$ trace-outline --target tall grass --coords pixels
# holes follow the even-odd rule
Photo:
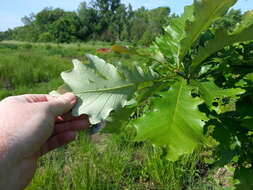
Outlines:
[[[191,155],[183,158],[179,161],[175,163],[170,162],[160,157],[160,150],[147,144],[138,146],[129,140],[124,142],[117,136],[111,136],[107,143],[107,147],[103,151],[99,151],[97,146],[91,142],[89,137],[84,134],[80,134],[77,141],[62,149],[54,152],[41,159],[38,172],[32,183],[26,190],[38,189],[39,190],[120,190],[124,189],[139,190],[149,190],[162,189],[166,190],[193,189],[198,179],[196,165],[198,164],[199,158],[197,152]],[[211,189],[203,185],[201,189]]]

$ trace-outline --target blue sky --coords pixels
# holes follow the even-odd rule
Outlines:
[[[71,11],[76,10],[79,4],[85,0],[2,0],[0,8],[0,31],[2,31],[22,25],[21,19],[22,17],[31,13],[36,13],[46,7],[60,8]],[[150,9],[155,8],[161,6],[167,6],[171,7],[172,11],[173,12],[178,14],[182,13],[184,6],[192,3],[193,0],[122,0],[122,3],[126,4],[131,3],[135,9],[143,6]],[[235,7],[243,10],[244,11],[253,9],[253,0],[239,0]]]

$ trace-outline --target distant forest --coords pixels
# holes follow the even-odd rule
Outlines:
[[[35,42],[51,42],[60,43],[81,42],[93,40],[96,41],[105,41],[110,42],[121,41],[132,42],[144,45],[150,44],[158,36],[164,33],[163,27],[169,23],[170,18],[177,16],[175,15],[171,15],[170,7],[160,7],[155,9],[149,10],[143,7],[133,11],[131,4],[127,5],[123,4],[120,0],[93,0],[88,5],[85,1],[80,4],[76,11],[65,11],[59,8],[46,8],[38,13],[23,17],[22,20],[24,26],[14,28],[4,32],[0,32],[0,40],[13,40]],[[241,15],[240,11],[232,10],[223,20],[219,25],[228,27],[239,20]]]

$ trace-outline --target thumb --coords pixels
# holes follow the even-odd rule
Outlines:
[[[72,93],[65,93],[65,94],[53,99],[50,101],[49,102],[49,106],[51,111],[55,117],[60,116],[69,111],[73,108],[76,102],[76,96]]]

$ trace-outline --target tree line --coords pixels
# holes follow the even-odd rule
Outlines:
[[[172,15],[169,7],[161,7],[150,10],[143,7],[133,11],[131,4],[126,5],[120,2],[122,0],[92,0],[90,3],[82,2],[77,9],[77,11],[65,11],[59,8],[46,8],[38,13],[23,17],[22,20],[24,26],[14,28],[4,32],[0,32],[0,40],[13,40],[35,42],[51,42],[60,43],[81,42],[93,40],[96,41],[106,41],[108,42],[123,41],[145,45],[148,45],[154,41],[156,37],[164,33],[163,27],[169,24],[169,19],[177,16],[174,14]],[[214,23],[214,27],[224,27],[226,28],[235,26],[236,23],[240,21],[242,15],[240,10],[232,10],[218,22]]]
[[[163,33],[163,26],[168,24],[168,18],[170,14],[170,7],[160,7],[155,9],[149,10],[143,7],[133,11],[131,4],[127,5],[123,4],[120,0],[94,0],[89,3],[83,2],[79,5],[77,11],[65,11],[59,8],[54,9],[52,8],[46,8],[38,13],[23,17],[22,20],[24,26],[14,28],[0,33],[0,40],[12,40],[36,42],[50,42],[63,43],[78,42],[92,40],[106,41],[110,42],[119,41],[123,41],[134,42],[142,44],[149,44],[158,36]]]

